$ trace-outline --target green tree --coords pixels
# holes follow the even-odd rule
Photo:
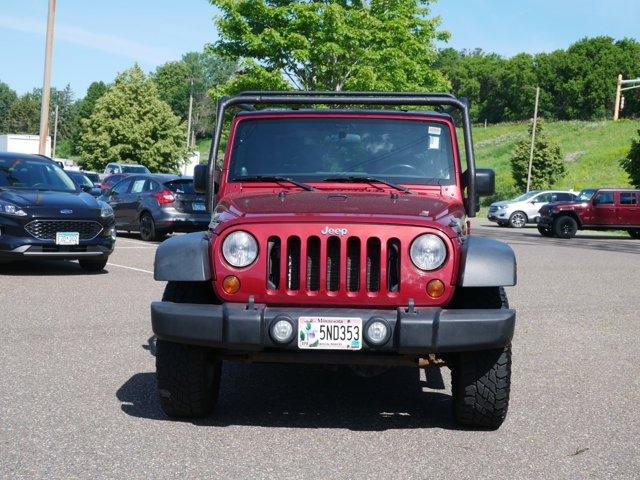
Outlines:
[[[83,133],[80,139],[79,149],[84,167],[101,171],[108,162],[138,163],[147,166],[151,171],[164,172],[176,172],[185,159],[185,129],[179,118],[173,114],[170,107],[159,98],[155,83],[146,76],[138,65],[118,75],[115,82],[97,102],[89,119],[83,122]]]
[[[266,88],[261,82],[266,80],[270,88],[294,88],[306,90],[362,90],[407,91],[444,90],[449,88],[448,82],[440,72],[432,67],[437,55],[435,40],[447,40],[449,34],[439,30],[440,18],[429,16],[431,0],[335,0],[313,1],[253,0],[209,0],[222,11],[216,22],[220,38],[214,46],[214,51],[234,60],[245,59],[244,80],[233,79],[227,86],[226,91],[231,93],[239,87]]]
[[[210,133],[214,111],[214,107],[209,91],[230,78],[236,66],[236,62],[222,57],[209,50],[203,52],[187,52],[180,61],[169,62],[158,67],[152,76],[158,87],[160,98],[171,106],[174,114],[185,120],[187,119],[191,81],[193,81],[193,99],[192,128],[198,138]]]
[[[6,83],[0,81],[0,134],[7,131],[5,124],[7,117],[8,112],[12,104],[18,99],[16,92],[11,89]]]
[[[39,132],[40,108],[41,99],[39,91],[29,92],[21,96],[11,104],[7,112],[5,122],[5,128],[8,133],[26,134],[37,135]]]
[[[636,188],[640,188],[640,130],[638,130],[638,138],[632,140],[631,148],[627,156],[621,160],[621,166],[626,171],[630,178],[631,182]]]
[[[538,118],[531,174],[531,189],[549,189],[567,173],[559,145],[548,139],[544,130],[544,122]],[[512,153],[511,164],[512,174],[517,188],[524,192],[527,185],[528,167],[531,143],[530,138],[534,125],[529,126],[529,137],[522,140],[516,144]]]
[[[84,98],[76,103],[76,113],[73,124],[71,128],[70,145],[70,153],[73,155],[79,155],[79,147],[80,141],[83,131],[83,123],[90,118],[97,102],[108,90],[108,86],[102,81],[91,82]]]

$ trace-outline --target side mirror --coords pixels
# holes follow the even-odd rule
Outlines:
[[[194,171],[194,190],[198,193],[206,193],[207,189],[208,181],[208,166],[205,164],[200,164],[195,166]]]
[[[475,178],[475,191],[478,196],[492,196],[495,192],[495,174],[494,170],[490,169],[482,169],[476,169]]]
[[[90,187],[86,185],[81,185],[81,187],[80,187],[83,192],[90,193],[92,191],[92,187]]]

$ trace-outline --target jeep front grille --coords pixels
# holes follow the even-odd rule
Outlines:
[[[283,284],[289,292],[319,292],[323,290],[330,294],[343,289],[347,292],[379,292],[383,289],[389,292],[400,292],[401,275],[400,271],[401,245],[397,238],[383,239],[372,237],[362,241],[357,237],[326,237],[310,236],[306,238],[291,236],[284,238],[272,236],[267,239],[267,259],[266,286],[268,290],[279,290]],[[302,266],[305,274],[301,276]]]
[[[33,220],[24,227],[27,232],[34,237],[41,240],[55,240],[57,232],[78,232],[81,240],[90,240],[99,235],[102,230],[101,224],[95,221],[69,220]]]

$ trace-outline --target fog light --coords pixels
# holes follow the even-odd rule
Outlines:
[[[374,318],[369,321],[366,326],[364,335],[367,342],[368,343],[374,346],[381,346],[387,342],[390,334],[390,330],[388,326],[386,321],[383,319]]]
[[[240,288],[240,280],[235,276],[228,276],[223,279],[222,285],[224,292],[228,294],[234,294],[238,292]]]
[[[273,340],[278,343],[284,344],[288,343],[292,340],[294,333],[294,328],[293,324],[291,320],[285,317],[281,317],[273,322],[270,329],[270,333]]]
[[[428,282],[426,289],[428,295],[432,298],[436,299],[441,297],[444,295],[445,289],[444,283],[440,279],[435,279]]]

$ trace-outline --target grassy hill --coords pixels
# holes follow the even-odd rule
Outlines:
[[[547,135],[559,144],[566,163],[567,174],[555,187],[579,190],[583,188],[605,186],[617,187],[629,185],[628,175],[620,168],[619,162],[629,151],[631,140],[635,137],[640,126],[640,121],[622,120],[618,122],[608,121],[565,121],[545,123]],[[477,126],[474,131],[474,143],[478,166],[495,168],[497,189],[504,192],[514,189],[510,166],[511,152],[518,141],[528,136],[528,122],[506,123],[486,126]]]
[[[629,179],[618,163],[627,154],[632,139],[640,128],[640,121],[622,120],[618,122],[608,121],[565,121],[545,123],[546,132],[548,136],[559,144],[565,159],[568,173],[555,187],[578,190],[588,187],[609,186],[616,187],[629,185]],[[477,164],[482,167],[493,168],[496,172],[496,182],[498,191],[509,195],[516,193],[511,174],[510,163],[511,152],[518,141],[528,136],[528,122],[489,125],[485,128],[481,125],[474,127],[474,140]],[[208,158],[210,140],[200,140],[197,145],[203,159]]]

